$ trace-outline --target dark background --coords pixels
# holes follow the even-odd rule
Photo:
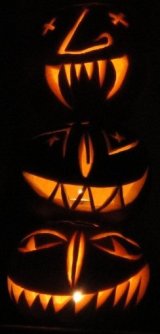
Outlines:
[[[60,123],[69,120],[68,112],[64,111],[59,115],[58,107],[54,114],[37,108],[30,95],[28,82],[32,76],[32,68],[36,62],[37,52],[37,44],[40,28],[44,22],[44,17],[58,8],[76,2],[70,1],[42,1],[21,0],[17,1],[5,1],[1,6],[1,55],[2,63],[1,67],[2,89],[0,120],[1,127],[0,176],[0,193],[1,213],[0,222],[1,226],[0,259],[0,318],[1,324],[27,324],[26,320],[18,316],[11,304],[7,295],[5,281],[8,268],[9,257],[21,236],[30,230],[31,215],[25,211],[25,206],[21,198],[21,188],[19,184],[20,162],[20,152],[23,151],[24,143],[34,135],[43,131],[50,130]],[[123,1],[119,0],[117,4],[121,3],[130,13],[136,23],[134,35],[141,60],[145,55],[146,68],[144,84],[139,95],[136,96],[129,110],[131,116],[123,121],[128,128],[134,131],[145,144],[148,154],[151,174],[150,189],[146,200],[141,211],[133,218],[126,222],[124,228],[132,234],[141,245],[151,267],[151,283],[146,298],[136,313],[128,317],[123,316],[123,321],[113,321],[113,326],[109,326],[110,330],[146,332],[160,332],[160,326],[159,320],[160,308],[160,195],[160,141],[159,78],[160,39],[159,34],[159,0],[136,1],[130,0]],[[77,1],[77,3],[85,3],[85,1]],[[98,1],[104,3],[106,1]]]

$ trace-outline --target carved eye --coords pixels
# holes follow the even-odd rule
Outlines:
[[[114,255],[114,256],[122,258],[133,261],[137,260],[142,256],[140,252],[140,248],[138,244],[132,240],[123,236],[122,234],[113,232],[108,232],[110,233],[103,233],[96,235],[90,239],[94,241],[94,245],[101,250],[107,253]]]
[[[56,19],[54,18],[52,18],[51,21],[48,22],[43,25],[43,29],[42,36],[44,36],[50,31],[52,31],[56,29],[55,23]]]
[[[19,248],[18,249],[19,252],[23,253],[27,253],[35,251],[43,250],[44,249],[51,248],[63,243],[65,241],[67,241],[66,237],[62,234],[56,231],[52,231],[45,229],[41,230],[39,230],[29,235],[22,240]]]

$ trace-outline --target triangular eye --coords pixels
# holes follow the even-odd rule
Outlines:
[[[62,234],[56,231],[49,230],[45,229],[47,230],[41,230],[34,232],[26,237],[21,241],[20,246],[18,249],[18,251],[22,253],[27,253],[42,250],[54,247],[61,244],[65,241],[67,241],[67,238]]]
[[[128,260],[133,261],[138,260],[142,256],[140,252],[140,248],[138,244],[130,239],[125,237],[119,233],[115,233],[109,232],[107,233],[103,233],[93,237],[91,240],[94,241],[94,246],[95,246],[104,252],[112,255],[118,257]]]

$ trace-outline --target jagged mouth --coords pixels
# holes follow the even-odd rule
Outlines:
[[[65,295],[49,294],[43,293],[36,291],[32,291],[16,283],[9,276],[7,279],[8,289],[11,299],[13,299],[16,304],[19,304],[21,300],[30,310],[34,304],[38,305],[45,312],[48,307],[52,309],[55,314],[61,311],[68,305],[74,304],[74,313],[78,313],[82,310],[93,300],[96,309],[100,308],[105,304],[111,307],[115,307],[120,303],[122,303],[124,308],[128,307],[133,300],[135,305],[139,303],[142,299],[146,291],[149,282],[150,274],[149,266],[146,264],[139,272],[125,281],[115,286],[101,291],[88,293],[89,294],[84,293],[80,290],[71,291],[71,293]]]
[[[107,100],[111,99],[121,88],[124,83],[125,79],[127,75],[129,64],[129,59],[127,55],[117,58],[103,60],[99,60],[91,62],[75,63],[71,63],[56,65],[45,65],[45,74],[46,80],[51,90],[55,95],[66,107],[71,108],[71,104],[69,100],[69,93],[78,82],[82,82],[87,79],[88,83],[93,83],[93,97],[95,92],[103,91],[103,99]]]
[[[148,168],[139,180],[124,185],[112,187],[94,187],[90,186],[78,185],[66,184],[51,180],[32,174],[28,172],[23,172],[23,176],[25,180],[36,193],[40,196],[53,202],[54,204],[64,208],[76,211],[95,212],[105,213],[123,209],[130,204],[134,202],[142,190],[146,182],[148,175]]]

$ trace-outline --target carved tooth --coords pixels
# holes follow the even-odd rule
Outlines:
[[[94,293],[91,294],[83,295],[81,299],[79,301],[75,302],[75,313],[77,313],[81,311],[93,298],[95,295]]]
[[[24,289],[14,283],[12,283],[12,289],[14,297],[17,303],[18,303],[19,299],[21,295],[24,290]]]
[[[24,289],[24,292],[25,298],[29,306],[30,307],[31,307],[36,298],[38,294],[38,293],[28,290]]]
[[[123,83],[127,73],[129,65],[129,60],[127,56],[126,55],[124,56],[119,58],[113,59],[112,58],[111,62],[115,70],[116,75],[115,82],[112,88],[107,96],[107,99],[109,99],[114,95],[117,93],[117,92],[121,87]]]
[[[113,306],[117,305],[120,300],[124,294],[127,290],[129,286],[128,280],[127,282],[125,282],[121,284],[118,285],[115,289],[115,295],[114,302]]]
[[[129,284],[128,294],[127,295],[125,303],[125,306],[126,308],[132,299],[137,289],[140,282],[139,277],[139,275],[135,275],[135,276],[131,278],[128,280]]]
[[[75,64],[75,70],[78,81],[80,79],[80,75],[82,66],[82,64]]]
[[[140,275],[140,279],[139,280],[140,282],[138,294],[136,303],[138,304],[140,302],[144,295],[146,291],[149,281],[150,277],[150,272],[149,267],[147,264],[142,270],[139,275]]]
[[[97,296],[97,300],[96,307],[97,309],[103,305],[107,300],[110,296],[114,289],[115,288],[110,288],[112,289],[103,290],[105,291],[100,291]]]
[[[89,79],[91,79],[93,74],[93,62],[89,62],[91,63],[84,63],[84,66],[85,68]]]
[[[66,75],[66,76],[69,86],[71,86],[71,64],[65,64],[64,67]]]
[[[72,296],[52,296],[53,306],[54,304],[54,309],[56,313],[60,311],[60,310],[64,308],[64,307],[72,298]]]
[[[101,60],[96,63],[98,63],[98,67],[99,75],[100,86],[102,86],[106,75],[107,61],[105,60]]]
[[[46,310],[51,298],[52,298],[51,295],[43,294],[39,294],[39,296],[40,302],[44,310]]]
[[[51,90],[56,96],[66,107],[71,108],[70,106],[64,98],[60,88],[59,81],[59,75],[61,67],[62,66],[52,66],[46,65],[45,68],[45,74],[46,80]]]

